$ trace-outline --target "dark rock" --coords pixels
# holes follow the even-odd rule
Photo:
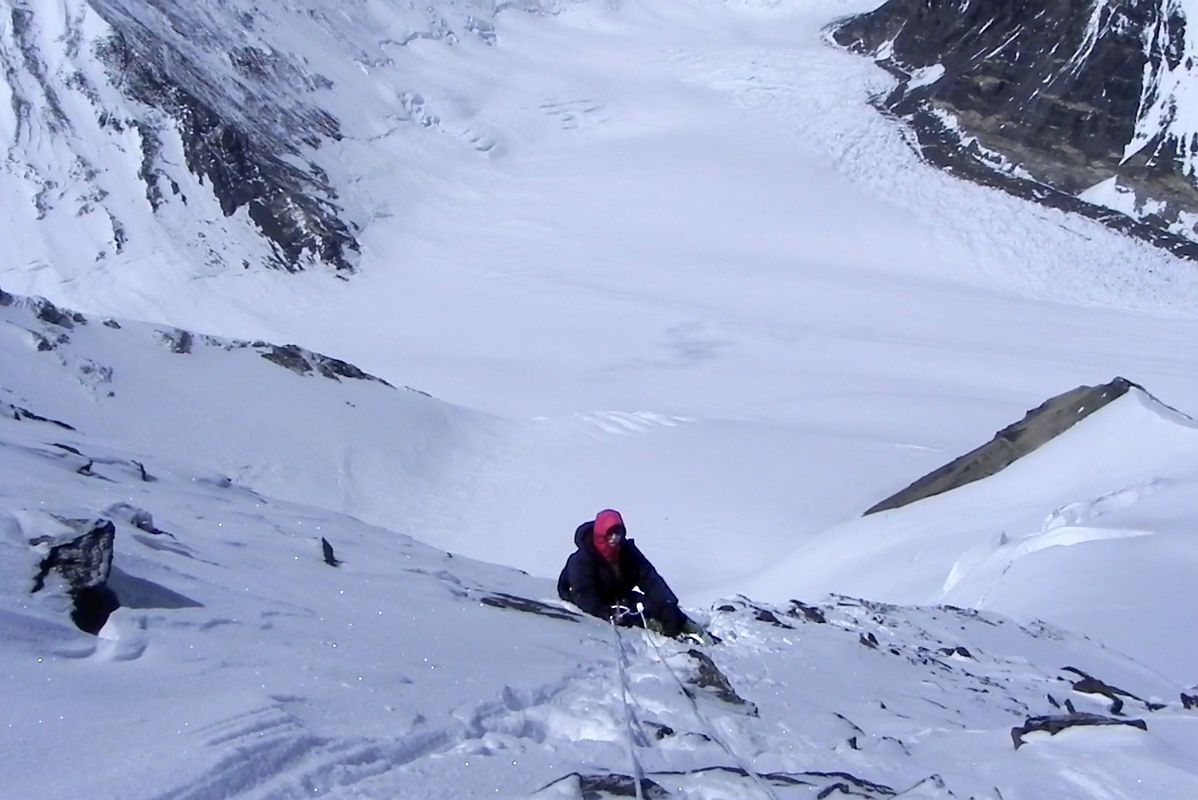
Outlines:
[[[652,722],[641,722],[642,726],[650,728],[652,735],[655,740],[659,741],[676,734],[676,731],[671,727],[660,723]]]
[[[1180,697],[1184,709],[1188,710],[1198,708],[1198,694],[1187,694],[1183,692]]]
[[[0,288],[0,307],[4,307],[11,306],[14,301],[14,297]]]
[[[111,319],[105,319],[102,323],[104,326],[113,329],[121,329],[121,325],[115,320]]]
[[[955,646],[953,647],[948,647],[940,648],[938,652],[943,655],[947,656],[951,656],[955,655],[964,658],[973,660],[973,656],[967,648],[960,646]]]
[[[758,711],[755,705],[741,697],[735,690],[727,677],[708,655],[699,650],[692,648],[686,652],[696,663],[697,671],[692,685],[700,689],[710,690],[721,701],[746,709],[751,716],[758,716]],[[687,694],[694,697],[690,689],[686,689]]]
[[[895,790],[891,787],[863,779],[846,772],[839,772],[806,771],[800,774],[808,778],[830,779],[832,782],[824,786],[816,796],[817,800],[824,800],[829,797],[835,792],[846,796],[883,797],[895,796]]]
[[[1143,391],[1142,387],[1118,376],[1107,384],[1096,386],[1081,386],[1052,398],[1026,414],[1023,419],[999,431],[990,442],[960,457],[919,479],[901,491],[868,509],[864,515],[901,507],[922,499],[936,495],[995,474],[1070,428],[1078,422],[1134,388]]]
[[[836,796],[848,796],[877,799],[895,797],[898,793],[891,787],[861,778],[846,772],[824,772],[814,771],[798,773],[777,772],[761,773],[750,773],[743,768],[727,766],[713,766],[683,771],[656,771],[642,778],[642,786],[644,798],[666,798],[674,796],[662,788],[662,784],[669,785],[671,777],[713,777],[712,785],[725,788],[718,796],[737,797],[757,796],[763,787],[790,789],[797,787],[819,787],[816,798],[828,798]],[[537,794],[559,784],[576,781],[580,796],[586,800],[603,800],[607,798],[635,796],[636,784],[632,777],[620,774],[583,775],[578,773],[571,773],[539,789]],[[907,791],[931,783],[943,788],[943,782],[937,775],[924,779]],[[733,778],[744,781],[738,794]]]
[[[826,624],[826,617],[822,611],[816,607],[805,604],[797,600],[790,600],[791,608],[789,614],[794,617],[799,617],[800,613],[808,621],[820,624]]]
[[[582,619],[579,615],[562,608],[546,604],[536,600],[497,592],[479,597],[480,602],[484,605],[496,608],[518,611],[548,617],[553,619],[578,622]]]
[[[859,643],[872,649],[877,649],[879,642],[874,633],[870,632],[859,635]]]
[[[1052,735],[1072,727],[1093,726],[1128,726],[1147,731],[1147,724],[1141,719],[1113,718],[1095,714],[1073,712],[1068,714],[1029,717],[1024,725],[1013,727],[1011,731],[1012,739],[1016,750],[1024,744],[1024,738],[1027,734],[1038,731],[1043,731]]]
[[[379,382],[389,386],[386,381],[369,374],[352,364],[344,361],[317,353],[312,353],[313,359],[319,372],[325,377],[336,380],[344,378]]]
[[[73,329],[76,324],[86,324],[86,318],[77,312],[69,312],[59,308],[45,298],[37,297],[30,297],[26,302],[28,307],[38,319],[49,324],[68,329]]]
[[[271,346],[269,351],[261,354],[263,358],[300,375],[311,374],[312,366],[304,356],[304,352],[297,345],[286,345],[284,346]]]
[[[1118,687],[1106,683],[1074,667],[1064,667],[1063,671],[1072,672],[1080,677],[1072,683],[1073,690],[1081,693],[1096,694],[1106,697],[1112,702],[1109,713],[1117,715],[1122,713],[1124,702],[1123,698],[1127,698],[1137,701],[1153,712],[1164,707],[1160,704],[1152,703]]]
[[[338,567],[341,562],[335,558],[334,550],[331,544],[322,536],[320,540],[322,549],[323,559],[326,564],[333,567]]]
[[[48,553],[42,560],[32,588],[33,593],[41,592],[50,573],[55,572],[64,582],[74,604],[72,619],[80,629],[93,634],[98,633],[114,610],[119,607],[119,598],[106,584],[112,568],[115,528],[110,520],[98,520],[91,524],[89,529],[76,538],[56,541],[43,537],[30,541],[32,545],[48,545]],[[80,528],[87,524],[76,520],[63,520],[73,527]]]
[[[107,507],[104,511],[105,516],[123,521],[144,532],[157,536],[165,536],[171,538],[177,538],[168,532],[157,527],[150,512],[143,508],[124,502],[119,502]]]
[[[279,346],[257,341],[248,346],[260,351],[261,357],[300,375],[309,375],[315,370],[325,377],[338,381],[342,378],[377,382],[392,388],[391,384],[364,371],[350,363],[306,350],[294,344]]]
[[[160,342],[164,343],[174,354],[191,354],[194,342],[194,336],[188,331],[176,328],[168,331],[156,331],[156,335]]]
[[[901,80],[898,88],[878,103],[885,112],[906,120],[914,129],[927,160],[958,174],[1038,202],[1075,211],[1193,259],[1198,253],[1191,231],[1184,237],[1166,229],[1184,213],[1198,211],[1198,193],[1183,155],[1193,148],[1169,130],[1170,118],[1129,156],[1124,156],[1136,133],[1142,102],[1154,102],[1165,89],[1159,81],[1183,55],[1186,20],[1178,7],[1155,2],[1095,5],[1078,0],[1045,5],[1016,0],[891,0],[879,8],[841,23],[831,33],[836,42],[855,52],[872,55]],[[1165,210],[1137,212],[1135,219],[1079,201],[1074,195],[1111,177],[1142,200],[1160,201]],[[942,123],[947,112],[964,131],[964,135]],[[933,67],[943,72],[928,74],[919,71]]]
[[[773,612],[766,609],[756,608],[754,616],[757,621],[765,622],[776,627],[792,630],[792,626],[781,621]]]
[[[54,350],[59,343],[65,343],[65,339],[52,340],[42,334],[35,332],[30,332],[36,344],[36,350],[39,352],[49,352]]]
[[[135,460],[131,460],[131,463],[138,467],[140,479],[144,482],[153,482],[158,481],[156,477],[148,473],[146,468],[142,462]]]
[[[557,785],[570,781],[576,781],[580,794],[581,800],[602,800],[615,797],[638,797],[638,781],[632,776],[614,773],[594,774],[582,774],[575,772],[564,776],[541,788],[538,793]],[[639,782],[641,795],[645,800],[668,800],[672,795],[659,784],[646,777],[642,777]]]
[[[340,271],[351,271],[359,248],[351,226],[341,218],[336,194],[323,171],[307,156],[324,142],[340,138],[339,123],[325,112],[295,102],[275,100],[275,86],[310,85],[304,69],[289,63],[272,65],[276,73],[267,80],[229,84],[211,80],[211,71],[202,61],[208,54],[192,40],[207,36],[212,49],[224,47],[214,30],[196,30],[197,20],[187,4],[155,4],[152,10],[115,0],[95,0],[93,6],[113,29],[113,34],[98,51],[116,86],[135,101],[160,111],[176,122],[188,169],[210,185],[226,217],[244,207],[275,252],[272,266],[296,272],[310,262],[326,264]],[[142,174],[151,206],[160,206],[166,194],[160,184],[161,139],[156,133],[143,135]],[[152,122],[143,122],[137,127],[154,129]]]
[[[11,416],[16,420],[28,420],[42,422],[54,425],[68,431],[75,431],[76,429],[67,423],[41,416],[21,407],[4,404],[0,404],[0,408],[7,410],[11,410]]]
[[[103,584],[107,579],[111,568],[116,527],[109,520],[97,520],[80,536],[57,542],[45,536],[30,541],[32,545],[49,545],[49,552],[41,562],[39,573],[34,580],[33,593],[41,591],[51,570],[57,572],[72,590]],[[69,526],[78,529],[84,526],[81,520],[63,520]]]

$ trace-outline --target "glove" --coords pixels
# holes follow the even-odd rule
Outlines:
[[[636,618],[636,611],[621,605],[613,605],[610,610],[609,615],[609,620],[618,626],[625,627],[632,627]]]

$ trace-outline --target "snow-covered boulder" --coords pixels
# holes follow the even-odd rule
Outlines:
[[[45,596],[48,605],[58,611],[69,613],[76,626],[89,633],[98,633],[111,613],[119,606],[119,599],[107,585],[112,569],[116,527],[109,520],[68,517],[40,512],[17,512],[5,515],[0,521],[7,568],[4,575],[6,594],[22,591]]]

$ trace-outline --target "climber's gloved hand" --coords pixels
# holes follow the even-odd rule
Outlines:
[[[636,610],[618,604],[611,606],[609,613],[609,620],[616,625],[623,627],[632,627],[636,618]]]

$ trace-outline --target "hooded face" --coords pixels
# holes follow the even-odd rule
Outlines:
[[[618,555],[620,545],[625,535],[625,527],[621,515],[615,510],[608,509],[598,513],[594,521],[593,542],[596,550],[608,561],[614,562]]]

